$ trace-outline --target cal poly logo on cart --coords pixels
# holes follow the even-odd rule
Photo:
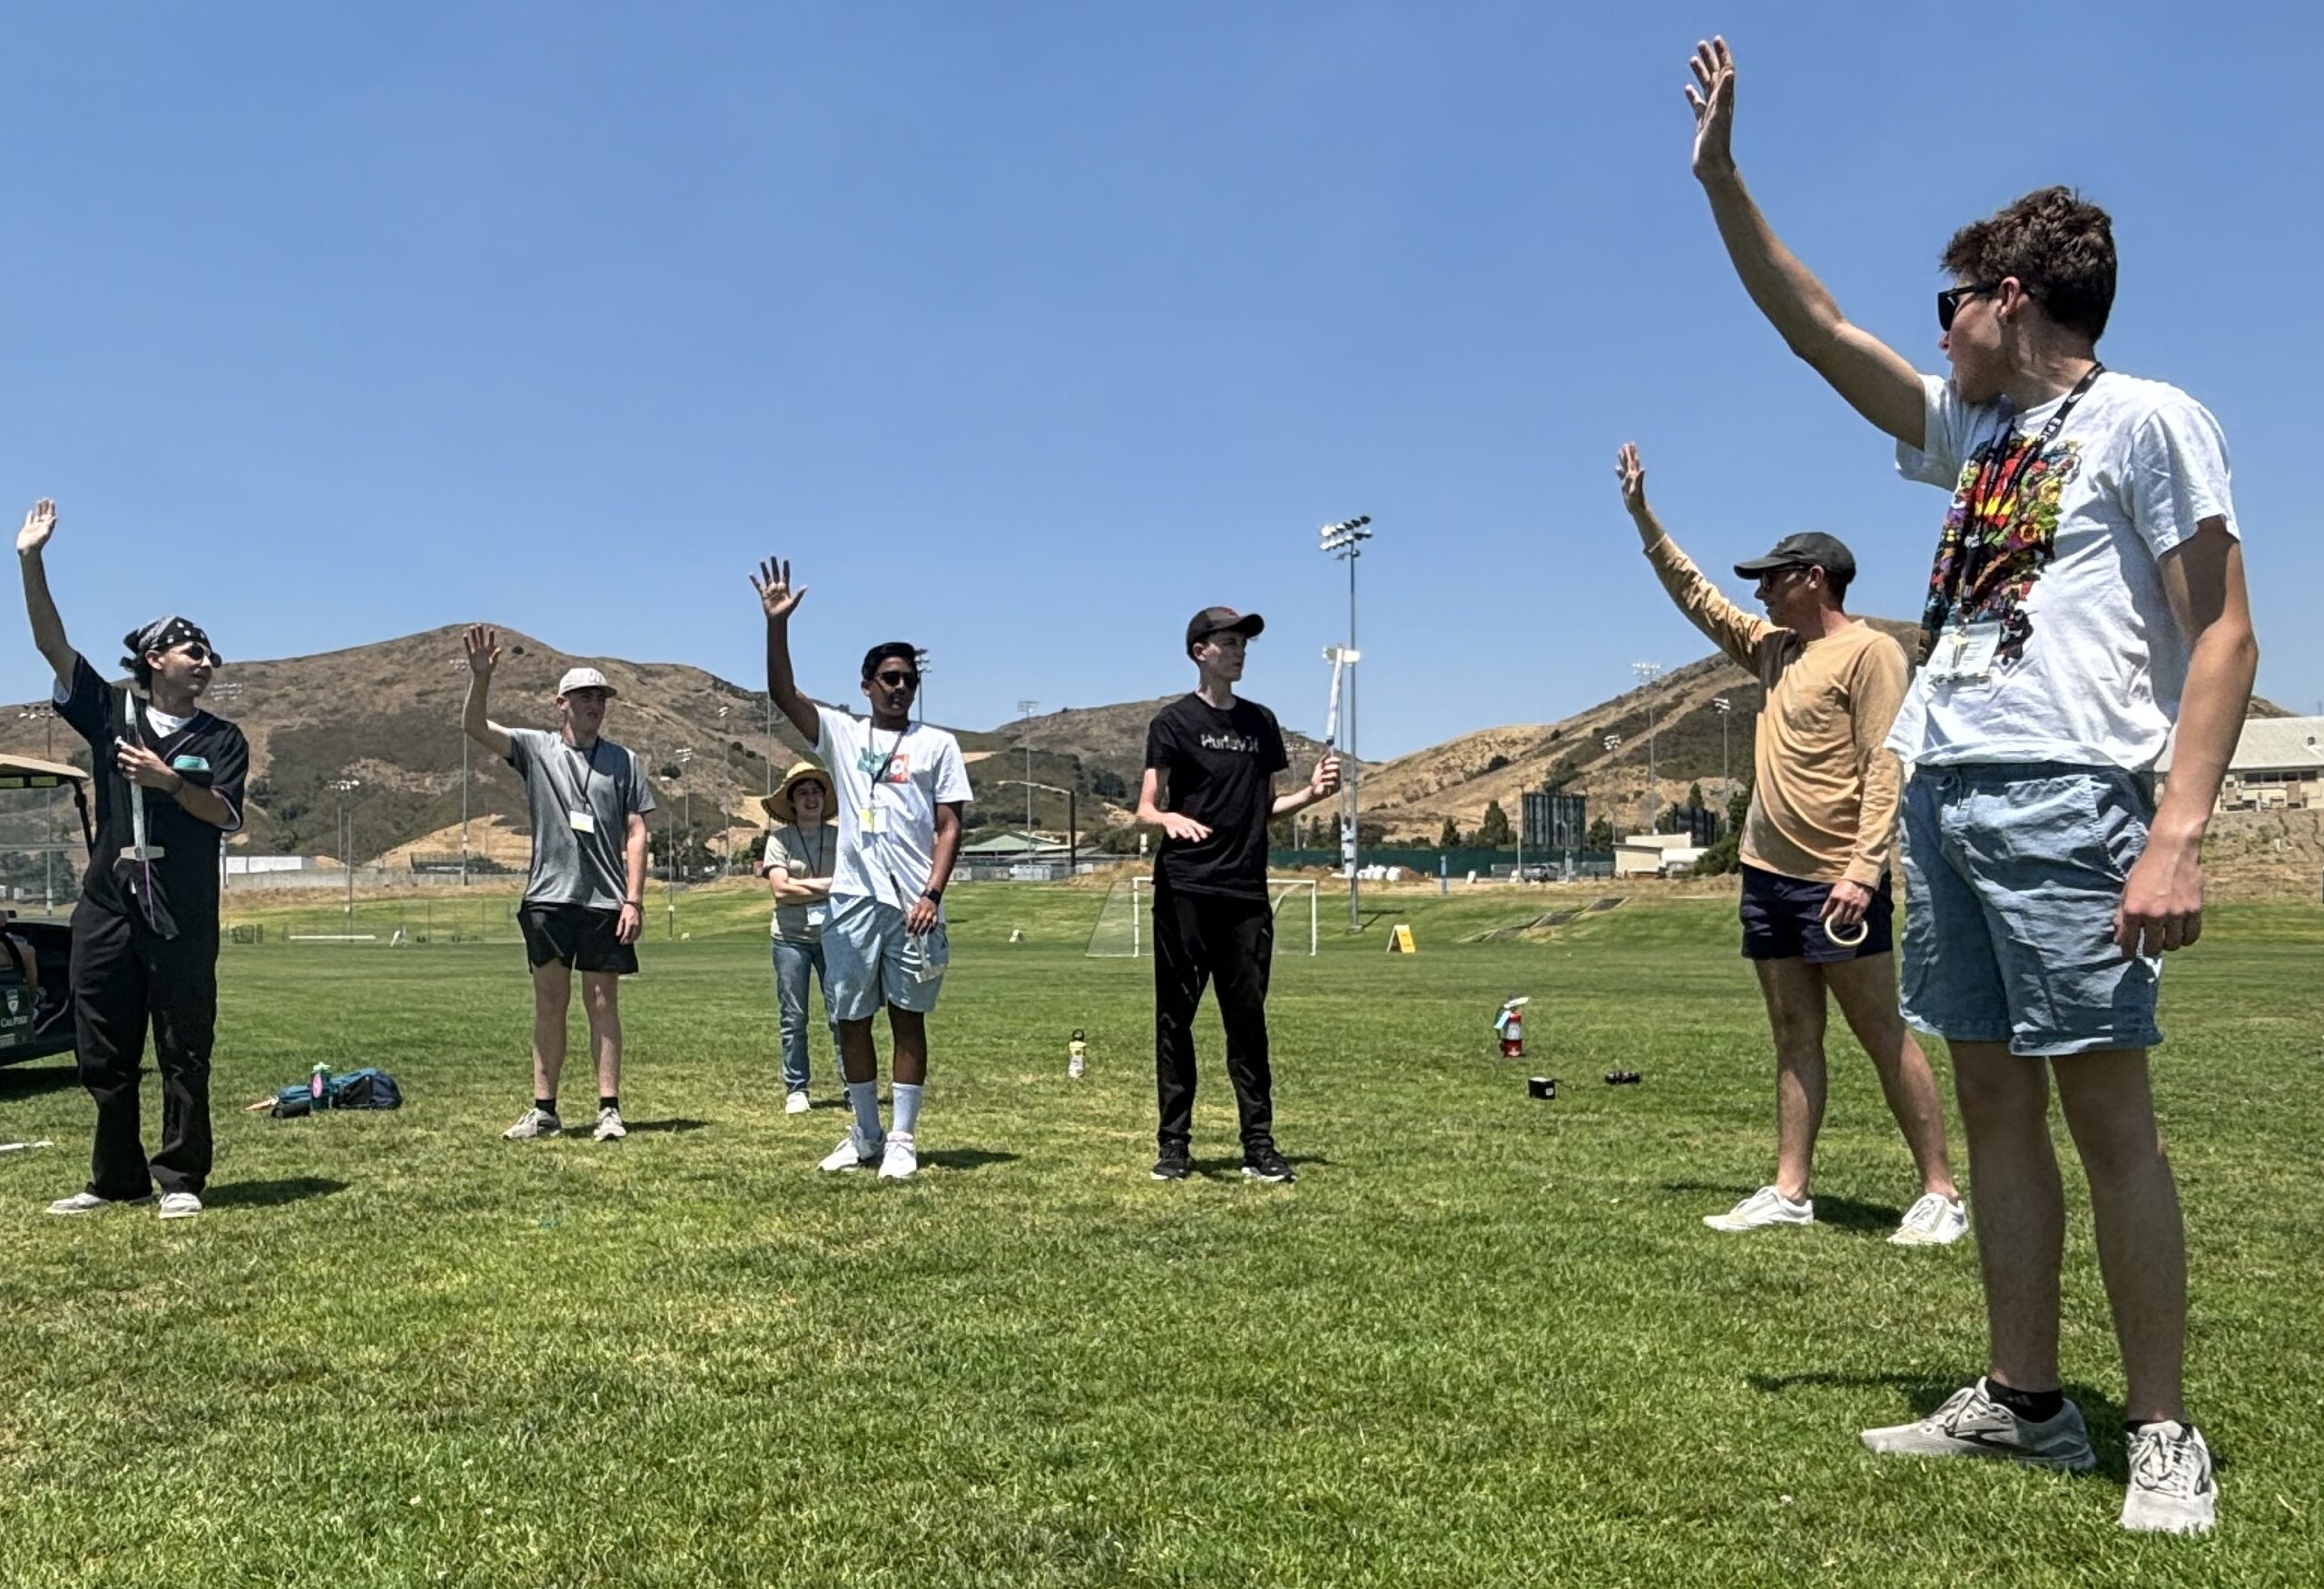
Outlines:
[[[10,987],[5,993],[5,1002],[8,1014],[13,1017],[19,1012],[20,990]]]

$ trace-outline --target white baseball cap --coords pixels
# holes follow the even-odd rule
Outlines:
[[[610,697],[618,694],[597,668],[587,666],[576,666],[566,671],[559,680],[556,694],[560,696],[566,696],[577,689],[593,688],[602,690]]]

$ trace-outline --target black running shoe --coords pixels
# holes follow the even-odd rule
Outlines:
[[[1296,1179],[1294,1171],[1274,1145],[1268,1144],[1246,1153],[1243,1172],[1244,1176],[1272,1183],[1290,1183]]]
[[[1151,1171],[1151,1179],[1159,1181],[1179,1181],[1187,1179],[1190,1170],[1188,1149],[1183,1143],[1164,1146]]]

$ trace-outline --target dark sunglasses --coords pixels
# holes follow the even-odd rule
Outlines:
[[[875,676],[875,682],[891,689],[905,687],[916,688],[921,681],[918,673],[883,672]]]
[[[2000,283],[1987,282],[1957,286],[1941,291],[1936,294],[1937,314],[1941,331],[1949,331],[1955,319],[1959,306],[1969,298],[1994,291]]]
[[[217,664],[222,660],[213,650],[198,642],[190,642],[172,648],[173,653],[182,655],[193,663],[200,664],[203,663]]]

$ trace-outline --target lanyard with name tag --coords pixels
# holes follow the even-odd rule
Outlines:
[[[2004,627],[1998,619],[1969,624],[1956,624],[1941,634],[1925,666],[1931,680],[1946,683],[1979,682],[1989,677]]]

